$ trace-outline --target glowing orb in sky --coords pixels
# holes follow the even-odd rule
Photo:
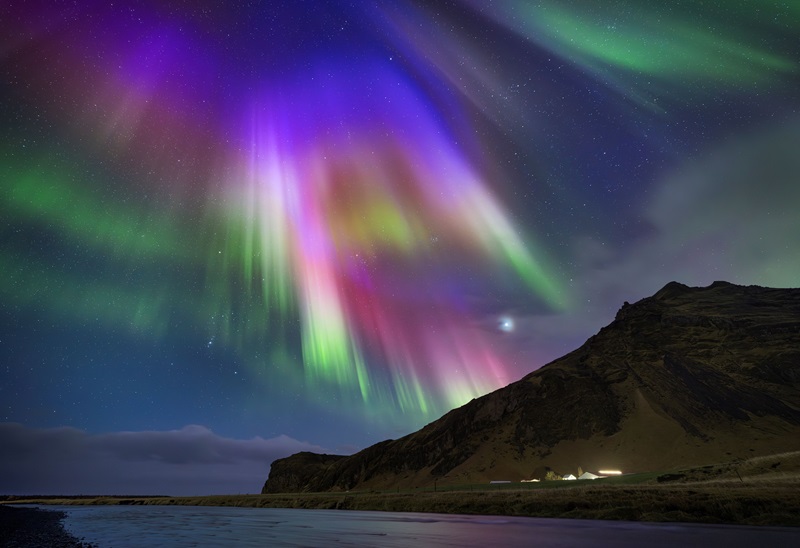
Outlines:
[[[513,332],[515,327],[513,318],[509,316],[504,316],[499,319],[498,326],[501,331],[506,332]]]

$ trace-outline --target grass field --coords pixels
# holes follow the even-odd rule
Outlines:
[[[487,485],[450,485],[441,482],[435,487],[411,490],[251,495],[230,495],[191,497],[93,497],[7,498],[9,503],[66,504],[123,504],[188,505],[394,511],[595,519],[721,523],[800,526],[800,451],[734,463],[727,463],[665,473],[647,473],[590,481],[560,481]]]

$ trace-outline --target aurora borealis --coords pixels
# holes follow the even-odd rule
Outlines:
[[[633,1],[307,1],[12,2],[0,9],[0,396],[5,435],[16,440],[1,458],[13,463],[28,436],[63,435],[63,427],[100,447],[116,446],[117,434],[145,435],[154,448],[136,458],[158,460],[169,436],[225,445],[224,452],[279,456],[305,448],[341,453],[410,432],[453,408],[510,382],[574,348],[608,322],[622,302],[647,296],[672,279],[699,286],[716,280],[786,287],[800,284],[800,222],[797,218],[800,128],[800,8],[796,3],[763,0],[702,3]]]

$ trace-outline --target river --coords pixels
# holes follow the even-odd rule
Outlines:
[[[97,544],[100,548],[225,546],[316,547],[464,547],[587,547],[591,546],[652,548],[682,546],[715,547],[800,546],[800,528],[633,522],[512,517],[327,510],[169,506],[45,506],[66,512],[65,527],[76,536]]]

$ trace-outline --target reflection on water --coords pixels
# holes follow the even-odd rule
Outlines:
[[[701,546],[705,548],[762,546],[767,547],[800,546],[800,529],[793,528],[648,523],[485,516],[322,510],[164,506],[100,506],[90,507],[64,506],[54,508],[68,513],[65,526],[75,535],[103,547],[279,546],[306,547],[339,546],[412,547],[528,547],[573,546],[646,547]]]

